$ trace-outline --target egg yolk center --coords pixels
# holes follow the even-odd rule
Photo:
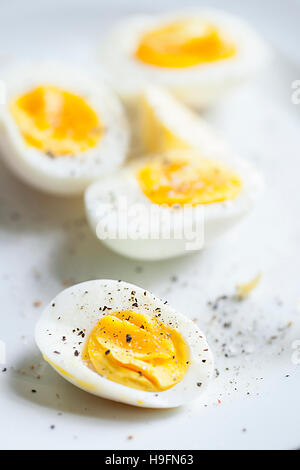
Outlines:
[[[236,51],[236,46],[217,29],[214,25],[206,23],[198,19],[186,19],[168,24],[162,27],[148,32],[142,36],[134,55],[141,61],[147,64],[161,67],[178,68],[193,66],[225,59],[229,58],[235,55]]]
[[[182,380],[189,366],[189,350],[181,335],[174,329],[160,321],[158,316],[151,317],[148,315],[131,311],[119,311],[103,317],[94,328],[90,336],[83,356],[93,370],[110,380],[129,387],[146,391],[162,391],[170,388]]]
[[[177,157],[173,159],[167,156],[153,158],[148,164],[140,169],[137,174],[137,179],[142,190],[147,197],[154,203],[160,205],[165,204],[169,206],[178,205],[188,205],[195,206],[201,204],[207,204],[234,199],[241,192],[242,183],[239,177],[231,169],[224,165],[210,159],[200,158],[189,160]]]
[[[38,149],[52,157],[67,155],[73,155],[89,150],[98,144],[102,134],[102,126],[96,113],[83,98],[74,94],[54,86],[40,86],[14,99],[10,105],[10,111],[23,137],[27,144]]]

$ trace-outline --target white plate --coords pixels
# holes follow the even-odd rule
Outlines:
[[[81,200],[66,201],[37,193],[19,182],[1,164],[0,169],[0,277],[1,323],[0,339],[6,343],[6,372],[0,372],[1,402],[0,448],[46,448],[161,449],[296,448],[300,446],[300,368],[292,363],[292,342],[300,339],[299,284],[300,248],[299,189],[300,107],[291,104],[291,82],[297,78],[297,72],[287,60],[276,53],[272,66],[262,76],[233,95],[208,117],[220,130],[240,154],[253,161],[264,171],[266,179],[266,194],[254,213],[233,232],[215,246],[198,255],[160,263],[139,263],[119,257],[103,248],[92,235],[86,225]],[[33,329],[42,307],[69,282],[78,282],[95,278],[117,278],[139,284],[165,298],[179,310],[198,321],[207,334],[215,353],[219,374],[206,395],[198,403],[175,410],[157,411],[132,408],[96,398],[75,388],[57,375],[42,359],[33,341]],[[112,2],[110,9],[98,2],[27,2],[13,1],[2,6],[0,25],[0,54],[3,62],[26,56],[60,58],[95,65],[95,45],[103,26],[107,27],[113,19],[128,10],[142,9],[140,3]],[[223,294],[232,295],[237,282],[250,280],[261,269],[264,273],[261,283],[250,299],[242,303],[229,300],[221,301],[217,310],[213,310],[207,303]],[[251,2],[251,9],[255,3],[258,18],[261,2]],[[294,24],[293,10],[289,10],[292,28]],[[288,37],[287,12],[284,18]],[[271,37],[269,22],[265,29]],[[37,300],[42,306],[33,306]],[[232,323],[228,329],[223,323]],[[292,326],[285,328],[292,321]]]

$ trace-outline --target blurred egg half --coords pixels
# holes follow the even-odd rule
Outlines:
[[[101,49],[101,60],[112,84],[126,102],[132,103],[144,87],[150,84],[162,86],[168,89],[191,106],[204,107],[210,105],[222,97],[224,93],[250,77],[265,63],[268,56],[267,47],[257,34],[242,20],[224,12],[216,10],[187,10],[153,16],[143,15],[129,17],[116,26],[103,42]]]
[[[141,95],[138,124],[139,128],[140,145],[146,155],[135,159],[104,181],[93,183],[85,192],[85,203],[87,218],[92,229],[98,238],[111,249],[123,255],[136,259],[153,260],[168,258],[199,250],[213,242],[220,236],[247,215],[261,195],[263,187],[263,177],[252,164],[236,156],[226,144],[205,121],[187,108],[168,93],[155,87],[147,87]]]
[[[26,64],[15,66],[4,74],[7,94],[5,103],[0,110],[0,145],[3,158],[8,167],[25,182],[43,191],[59,195],[74,195],[82,193],[89,183],[114,171],[124,160],[128,149],[129,131],[126,117],[117,96],[100,83],[96,83],[76,70],[70,69],[58,63],[45,62],[37,64]]]

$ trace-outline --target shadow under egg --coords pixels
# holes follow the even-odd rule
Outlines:
[[[44,361],[37,349],[32,348],[31,352],[16,364],[13,370],[8,373],[8,384],[10,391],[26,402],[27,401],[37,406],[50,409],[56,410],[58,414],[71,414],[85,417],[111,421],[112,420],[137,422],[141,422],[146,420],[158,420],[173,416],[182,412],[184,407],[169,409],[153,409],[136,407],[104,399],[84,391],[71,384],[54,371],[51,366]]]

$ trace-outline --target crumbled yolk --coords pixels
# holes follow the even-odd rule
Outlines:
[[[247,283],[239,284],[235,287],[237,291],[236,296],[239,300],[243,300],[247,298],[251,293],[258,285],[261,279],[262,275],[261,271],[256,277]]]
[[[146,391],[162,391],[170,388],[182,380],[189,366],[189,350],[181,335],[173,328],[167,326],[156,317],[152,317],[148,315],[131,311],[119,311],[103,317],[94,328],[88,341],[83,357],[96,372],[112,381],[125,385],[129,387]]]
[[[236,52],[236,47],[213,25],[205,23],[201,20],[197,19],[186,19],[168,24],[160,28],[150,31],[143,35],[135,52],[135,56],[141,61],[147,64],[161,67],[178,68],[193,66],[225,59],[234,56]]]
[[[32,146],[53,157],[67,155],[74,155],[88,150],[96,146],[100,139],[102,134],[102,127],[98,117],[94,110],[89,106],[83,98],[72,93],[53,86],[40,86],[14,99],[10,105],[10,111],[23,137],[28,145]]]
[[[180,158],[177,153],[175,158],[166,153],[166,157],[155,157],[149,161],[147,165],[140,169],[137,175],[137,179],[144,194],[155,204],[165,204],[169,206],[178,205],[188,205],[195,206],[199,204],[207,204],[234,199],[239,193],[242,187],[242,183],[238,176],[231,169],[224,165],[209,159],[202,158],[192,159]]]

